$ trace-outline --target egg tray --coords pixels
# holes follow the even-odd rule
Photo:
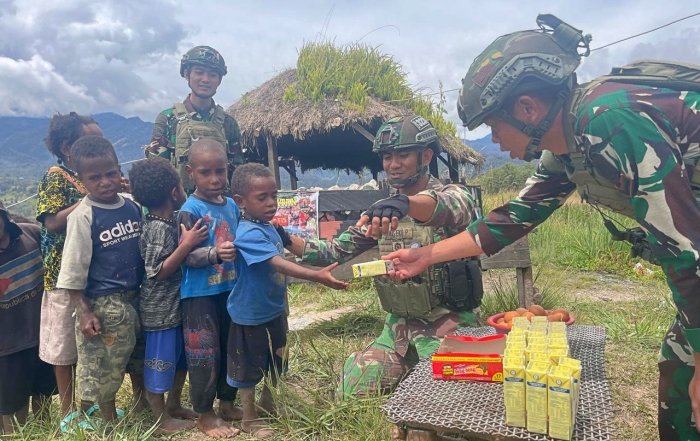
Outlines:
[[[403,427],[432,430],[438,432],[442,439],[463,439],[462,436],[495,441],[520,440],[544,441],[553,440],[547,436],[531,433],[522,428],[509,427],[505,425],[505,412],[502,383],[488,383],[433,380],[430,356],[421,360],[381,408],[391,422]],[[572,356],[582,362],[579,403],[576,422],[572,439],[578,441],[605,441],[615,439],[611,423],[613,416],[611,391],[604,370],[605,327],[573,325],[566,329]],[[496,334],[492,327],[460,328],[455,335],[482,337]]]

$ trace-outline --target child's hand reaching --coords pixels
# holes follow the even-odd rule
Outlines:
[[[228,241],[220,243],[216,247],[216,251],[217,255],[222,261],[226,262],[230,262],[234,260],[236,255],[236,251],[235,247],[232,242]]]
[[[332,270],[338,266],[338,263],[336,262],[316,272],[317,277],[315,281],[331,288],[338,290],[344,290],[348,288],[349,284],[345,282],[338,280],[331,274],[331,270]]]
[[[180,245],[185,247],[191,250],[205,240],[208,236],[208,226],[206,225],[200,226],[203,219],[199,218],[189,231],[187,230],[184,224],[180,224],[181,230],[181,240]]]

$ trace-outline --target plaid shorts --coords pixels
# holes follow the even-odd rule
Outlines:
[[[82,400],[100,403],[114,400],[118,391],[121,386],[126,369],[136,346],[137,336],[140,330],[138,315],[133,303],[138,297],[138,291],[123,291],[92,299],[86,299],[91,310],[97,317],[101,326],[101,334],[91,339],[86,338],[80,329],[80,319],[76,320],[76,336],[78,357],[77,370],[77,378],[80,396]]]

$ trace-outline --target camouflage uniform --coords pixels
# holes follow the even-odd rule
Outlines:
[[[454,332],[458,327],[477,325],[477,311],[455,312],[440,306],[435,308],[427,319],[405,318],[389,313],[386,318],[383,331],[378,338],[364,349],[351,355],[345,363],[341,380],[337,393],[338,398],[354,395],[364,395],[392,390],[416,363],[419,359],[430,355],[437,350],[441,338]],[[475,202],[465,188],[459,185],[442,185],[435,177],[430,177],[425,190],[417,194],[431,196],[437,203],[434,213],[426,222],[416,224],[435,227],[435,241],[461,233],[472,219],[470,213]],[[365,229],[352,227],[332,241],[310,240],[306,242],[303,257],[304,262],[323,267],[337,261],[342,263],[378,245],[381,240],[365,237]]]
[[[700,272],[698,266],[700,255],[700,208],[691,188],[690,180],[700,156],[700,94],[645,86],[607,82],[595,87],[587,93],[575,111],[574,131],[581,141],[589,143],[588,156],[596,179],[612,181],[629,199],[634,218],[646,232],[652,251],[661,264],[678,309],[678,315],[663,341],[659,361],[659,432],[662,440],[700,440],[692,415],[688,386],[694,372],[693,351],[700,352]],[[468,230],[484,252],[490,256],[525,235],[551,215],[577,187],[566,174],[573,170],[568,154],[555,157],[561,167],[547,168],[546,151],[537,170],[517,197],[469,226]]]
[[[149,147],[153,150],[158,151],[159,155],[169,159],[176,143],[176,135],[178,122],[174,112],[174,108],[172,107],[161,112],[157,117],[154,126]],[[241,145],[240,144],[241,132],[238,124],[234,118],[226,114],[224,122],[224,133],[228,142],[228,148],[229,162],[234,166],[239,165],[244,163]],[[214,113],[216,106],[214,102],[212,107],[206,112],[197,109],[191,104],[189,94],[183,103],[191,119],[195,121],[210,121]]]

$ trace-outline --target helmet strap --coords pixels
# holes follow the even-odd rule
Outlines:
[[[537,151],[540,147],[542,137],[549,131],[557,115],[563,107],[570,93],[571,88],[565,88],[559,92],[556,102],[551,107],[546,115],[536,127],[518,120],[503,109],[496,113],[495,116],[512,126],[527,136],[532,138],[526,149],[523,160],[529,162],[540,157],[542,153]]]

